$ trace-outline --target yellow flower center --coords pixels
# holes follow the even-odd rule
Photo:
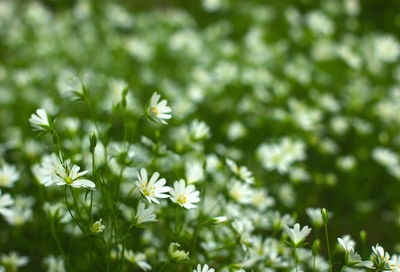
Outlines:
[[[177,202],[181,204],[183,204],[187,203],[187,197],[184,195],[183,194],[179,195],[179,197],[177,198]]]
[[[73,180],[71,177],[66,177],[65,179],[64,177],[64,181],[68,184],[72,184]]]
[[[153,186],[149,188],[143,188],[142,191],[143,189],[143,194],[146,196],[153,196],[155,192],[154,189],[156,188]]]
[[[159,111],[157,107],[156,106],[152,106],[154,107],[151,107],[151,111],[156,115],[160,114],[159,113]]]

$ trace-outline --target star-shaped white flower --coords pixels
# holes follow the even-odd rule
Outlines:
[[[182,178],[181,180],[177,181],[174,182],[174,184],[173,188],[170,193],[170,199],[175,203],[187,209],[195,208],[198,207],[192,203],[196,203],[200,201],[199,195],[199,191],[197,191],[194,185],[192,185],[186,186],[185,182]]]
[[[154,203],[158,204],[160,203],[157,198],[168,198],[168,195],[164,193],[169,192],[171,188],[167,186],[164,186],[166,182],[165,178],[158,179],[160,175],[158,172],[155,172],[150,179],[149,181],[146,169],[142,168],[139,174],[139,172],[137,172],[137,176],[138,180],[137,179],[136,184],[142,194],[146,199],[150,203],[154,202]]]
[[[295,246],[299,246],[309,234],[311,232],[311,228],[307,227],[309,226],[304,226],[300,231],[300,226],[297,222],[292,229],[291,227],[290,229],[287,225],[284,225],[284,230],[289,236],[291,240]]]
[[[87,179],[81,178],[89,171],[83,171],[79,172],[80,168],[79,166],[75,165],[73,165],[71,169],[68,164],[57,171],[55,176],[54,177],[54,178],[56,185],[64,185],[73,187],[78,188],[87,188],[91,189],[95,188],[95,184],[91,181]]]
[[[193,272],[213,272],[216,270],[212,268],[208,268],[210,267],[206,264],[203,266],[203,269],[199,263],[197,266],[197,269],[193,270]]]
[[[156,122],[158,123],[167,124],[166,120],[171,118],[172,117],[171,112],[171,108],[167,105],[167,101],[164,99],[159,102],[161,96],[156,92],[152,95],[152,96],[146,111],[147,115],[151,120]]]

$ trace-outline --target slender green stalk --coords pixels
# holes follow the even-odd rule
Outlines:
[[[296,251],[296,246],[294,246],[293,249],[293,254],[295,265],[296,272],[298,272],[298,263]]]
[[[329,271],[332,272],[332,258],[330,248],[329,238],[327,225],[326,221],[324,224],[325,236],[327,247],[329,262]]]
[[[76,219],[71,210],[69,206],[68,200],[67,197],[67,186],[65,186],[64,196],[67,209],[73,221],[80,229],[84,234],[84,229],[82,227]]]

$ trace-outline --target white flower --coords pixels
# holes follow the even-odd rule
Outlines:
[[[377,57],[378,58],[383,61],[390,62],[395,62],[400,55],[400,45],[398,41],[393,36],[387,35],[382,35],[384,36],[377,37],[374,41],[374,52]]]
[[[193,272],[213,272],[216,270],[212,268],[208,268],[210,267],[206,264],[203,266],[203,269],[199,263],[197,266],[197,269],[193,270]]]
[[[185,181],[182,179],[178,181],[175,181],[174,184],[173,188],[170,192],[170,197],[173,202],[187,209],[195,208],[198,207],[192,203],[196,203],[200,201],[199,195],[199,191],[197,191],[194,185],[192,185],[186,186]]]
[[[167,101],[163,100],[159,102],[160,96],[159,94],[155,92],[152,96],[149,104],[146,111],[148,117],[152,120],[158,123],[160,122],[163,124],[167,124],[166,119],[170,119],[171,117],[171,108],[167,106]]]
[[[254,183],[254,178],[251,171],[250,172],[246,166],[241,166],[239,167],[234,161],[230,159],[226,159],[226,162],[232,172],[239,177],[239,178],[247,183],[252,184]]]
[[[102,219],[99,220],[93,223],[93,225],[91,227],[91,231],[94,233],[99,233],[104,231],[105,227],[102,223]]]
[[[60,172],[63,167],[58,157],[55,153],[51,153],[53,154],[43,156],[40,165],[35,165],[32,167],[32,171],[38,181],[45,186],[48,186],[54,184],[55,182],[56,173]]]
[[[10,206],[14,204],[14,200],[11,198],[10,194],[2,194],[1,189],[0,192],[0,214],[2,214],[4,216],[10,216],[12,215],[12,211],[10,210]]]
[[[23,266],[27,264],[29,260],[29,258],[24,256],[20,256],[15,252],[10,252],[9,254],[5,254],[0,257],[0,262],[10,269],[10,271],[15,271],[19,270],[16,268]]]
[[[206,123],[202,121],[196,120],[195,120],[191,123],[190,128],[190,133],[191,139],[195,140],[193,141],[199,141],[208,138],[210,135],[210,130]]]
[[[43,109],[38,109],[36,112],[36,114],[32,114],[29,120],[30,123],[32,127],[38,130],[40,130],[47,131],[50,126],[47,114],[45,110]]]
[[[312,222],[315,226],[322,226],[323,224],[323,220],[320,208],[307,208],[306,211],[307,214],[310,218]]]
[[[57,171],[56,172],[54,177],[53,177],[56,184],[57,185],[65,185],[77,188],[88,188],[90,189],[95,188],[95,184],[91,181],[86,179],[82,179],[82,176],[86,174],[89,171],[85,171],[79,172],[80,168],[79,166],[75,165],[74,164],[70,170],[68,163],[65,163],[67,164]]]
[[[233,185],[231,187],[229,191],[229,196],[238,203],[245,204],[251,203],[253,196],[253,191],[249,186],[248,184],[240,182],[236,180],[232,180]]]
[[[66,272],[64,261],[62,257],[47,256],[43,261],[43,262],[46,266],[48,270],[46,271],[51,272]]]
[[[299,246],[309,234],[311,232],[311,228],[307,227],[309,226],[304,226],[300,231],[300,226],[297,222],[292,229],[291,227],[290,229],[287,225],[282,226],[284,227],[284,231],[288,234],[291,240],[295,246]]]
[[[204,173],[203,164],[201,161],[192,159],[193,160],[187,160],[185,163],[185,170],[187,180],[189,184],[195,183],[200,181],[204,180]]]
[[[150,204],[151,203],[153,202],[157,204],[161,203],[156,199],[159,198],[168,198],[169,196],[165,193],[170,191],[171,188],[167,186],[164,186],[166,182],[165,178],[162,178],[158,180],[159,176],[160,176],[158,172],[155,172],[150,179],[149,181],[146,169],[142,168],[139,174],[139,172],[137,172],[137,176],[138,180],[137,179],[136,184],[142,194],[147,200]]]
[[[390,259],[390,255],[386,252],[385,251],[382,247],[377,244],[377,245],[372,247],[373,254],[375,255],[374,262],[377,266],[385,265],[389,260]]]
[[[156,216],[153,212],[152,206],[146,209],[145,203],[141,202],[140,202],[138,206],[138,209],[135,217],[137,226],[147,222],[153,222],[157,221]]]
[[[346,252],[353,251],[354,251],[355,242],[353,241],[349,235],[346,235],[341,238],[339,238],[337,239],[340,245]]]
[[[15,166],[10,166],[12,165],[4,164],[0,169],[0,187],[5,187],[12,188],[14,184],[19,178],[19,174],[16,169]]]
[[[151,268],[150,264],[146,262],[146,255],[142,253],[135,253],[131,250],[125,250],[124,255],[125,259],[126,259],[130,262],[137,265],[138,266],[143,270],[148,271],[146,270],[151,270]]]

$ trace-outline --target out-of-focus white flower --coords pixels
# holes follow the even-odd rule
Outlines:
[[[199,195],[200,193],[196,189],[194,185],[190,185],[186,186],[185,180],[181,179],[179,181],[175,181],[172,189],[170,192],[170,200],[187,209],[196,208],[197,206],[193,203],[198,203],[200,200]]]
[[[5,254],[1,255],[0,260],[0,262],[10,269],[10,271],[17,271],[19,267],[23,266],[27,264],[29,260],[29,258],[24,256],[19,256],[18,253],[14,252],[10,252],[9,254]]]
[[[194,120],[190,125],[189,131],[191,139],[195,141],[200,141],[206,139],[210,136],[210,129],[205,122],[197,120]]]
[[[320,208],[307,208],[306,211],[307,214],[311,220],[313,224],[317,227],[319,227],[323,225],[323,220]]]
[[[232,172],[235,174],[242,180],[249,184],[253,184],[254,182],[254,178],[252,172],[248,170],[249,169],[245,166],[241,166],[239,167],[234,161],[230,159],[226,159],[226,162]]]
[[[141,173],[137,172],[137,179],[136,184],[142,194],[146,199],[150,203],[154,202],[154,203],[158,204],[160,203],[157,198],[168,198],[169,196],[165,193],[169,192],[171,188],[167,186],[164,186],[166,182],[165,178],[158,179],[160,175],[158,172],[154,172],[149,181],[146,169],[141,168],[140,172]]]
[[[400,45],[398,41],[392,36],[388,35],[383,35],[385,36],[381,36],[377,37],[374,41],[374,44],[375,54],[380,60],[388,62],[395,62],[400,55]]]
[[[308,13],[306,18],[308,25],[315,34],[329,35],[333,33],[334,29],[334,25],[322,12],[318,11],[314,11],[310,13]]]
[[[197,160],[187,160],[185,163],[185,167],[186,177],[189,184],[199,182],[203,180],[204,180],[204,173],[203,164],[201,161]]]
[[[35,165],[32,167],[32,171],[38,181],[45,186],[48,186],[53,184],[56,182],[55,178],[57,175],[57,173],[62,171],[63,166],[60,160],[56,154],[52,153],[53,154],[43,156],[40,165]]]
[[[140,225],[149,222],[153,222],[157,221],[156,216],[153,212],[153,208],[151,207],[150,207],[146,209],[146,207],[145,203],[141,202],[140,202],[138,206],[137,212],[135,218],[136,221],[134,222],[138,225]]]
[[[49,120],[46,111],[43,109],[37,109],[36,112],[36,114],[32,114],[29,120],[30,123],[33,128],[37,130],[46,131],[50,128]]]
[[[305,159],[305,147],[304,143],[298,140],[292,140],[288,138],[283,138],[279,143],[275,144],[264,144],[260,145],[257,151],[257,156],[261,162],[264,167],[268,170],[276,170],[281,173],[285,173],[289,172],[290,167],[294,162],[301,161]]]
[[[66,272],[66,270],[64,260],[62,257],[48,256],[43,261],[43,262],[47,268],[47,271],[50,272]]]
[[[286,225],[283,226],[284,228],[285,233],[289,236],[295,247],[300,246],[304,240],[309,234],[311,232],[311,228],[307,227],[309,226],[304,226],[300,231],[300,226],[297,222],[292,229]]]
[[[167,106],[167,100],[163,100],[159,102],[161,96],[159,94],[155,92],[152,96],[146,110],[146,116],[151,120],[157,123],[167,124],[166,120],[170,119],[172,117],[171,112],[171,108]]]
[[[15,182],[18,180],[20,175],[19,174],[15,166],[5,164],[1,167],[0,168],[0,187],[4,187],[11,188],[13,187]]]
[[[238,202],[238,203],[245,204],[251,203],[253,192],[249,185],[238,181],[233,181],[233,185],[231,187],[229,191],[229,196],[234,200]]]
[[[211,268],[209,268],[209,267],[206,263],[203,267],[203,269],[201,265],[202,264],[198,264],[196,269],[193,270],[193,272],[215,272],[215,269]]]
[[[11,194],[2,194],[1,189],[0,191],[0,214],[2,214],[4,216],[8,216],[12,215],[12,212],[10,208],[14,203],[14,201],[10,195]]]
[[[151,266],[150,264],[146,262],[146,255],[142,253],[135,253],[131,250],[125,250],[124,255],[125,259],[129,261],[131,263],[136,265],[142,269],[143,270],[148,271],[146,270],[151,270]]]

